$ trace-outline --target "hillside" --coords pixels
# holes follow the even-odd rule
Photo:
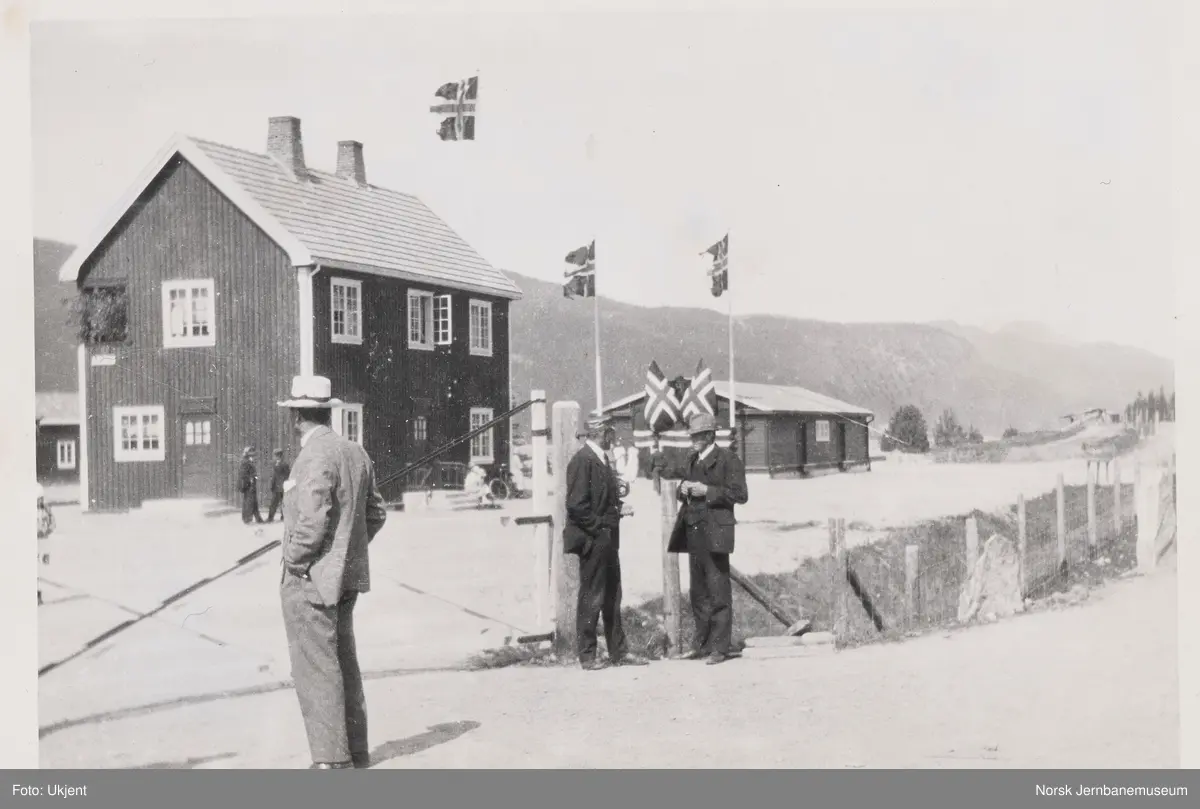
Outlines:
[[[1055,425],[1062,414],[1098,405],[1121,411],[1140,389],[1173,388],[1173,363],[1153,354],[1121,346],[1055,342],[1046,330],[1027,336],[1019,327],[990,332],[954,324],[844,324],[762,315],[740,317],[737,328],[737,377],[746,381],[798,385],[875,410],[878,423],[885,423],[897,406],[916,403],[931,424],[944,407],[954,408],[961,422],[978,426],[985,434],[998,435],[1009,425],[1025,431]],[[641,390],[646,366],[654,358],[669,376],[692,374],[698,359],[704,358],[718,378],[727,377],[727,320],[721,313],[701,309],[647,308],[601,299],[602,360],[606,401]],[[526,296],[513,307],[514,389],[519,397],[533,387],[544,388],[550,399],[573,398],[588,408],[594,406],[591,300],[564,300],[558,284],[512,274]]]
[[[1125,346],[1069,343],[1046,329],[1013,325],[994,332],[953,324],[841,324],[773,316],[740,317],[737,338],[737,377],[746,381],[800,385],[874,410],[883,424],[902,403],[917,403],[931,423],[945,406],[954,408],[962,422],[978,426],[985,434],[997,435],[1010,425],[1026,431],[1053,425],[1061,414],[1098,405],[1120,410],[1141,390],[1173,388],[1173,364],[1168,360]],[[690,375],[703,357],[720,379],[727,375],[727,319],[720,313],[703,309],[647,308],[601,299],[601,320],[606,400],[641,390],[646,366],[654,358],[668,375]],[[551,401],[571,397],[590,409],[594,404],[591,300],[564,300],[558,284],[512,274],[526,295],[513,306],[513,388],[521,398],[533,387],[545,388]],[[74,291],[58,281],[57,272],[70,253],[71,246],[39,238],[34,242],[37,390],[76,390],[75,343],[67,324],[64,300]]]
[[[74,294],[73,285],[61,283],[58,279],[59,270],[72,251],[72,246],[50,240],[34,239],[34,255],[36,391],[73,391],[77,389],[76,344],[67,321],[67,307],[63,301]]]

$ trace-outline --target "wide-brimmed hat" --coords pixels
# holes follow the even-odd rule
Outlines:
[[[688,431],[691,436],[709,432],[714,433],[717,431],[717,425],[715,417],[706,413],[700,413],[693,416],[688,423]]]
[[[590,415],[585,424],[589,430],[601,430],[613,426],[613,420],[609,414],[596,414],[594,413]]]
[[[332,408],[341,406],[344,402],[331,396],[332,387],[331,382],[326,376],[295,376],[292,382],[290,399],[277,403],[281,407],[300,409]]]

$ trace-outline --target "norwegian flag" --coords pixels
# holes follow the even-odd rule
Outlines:
[[[667,431],[679,421],[680,414],[679,403],[668,381],[655,361],[652,361],[647,371],[645,388],[647,395],[644,411],[645,421],[650,432],[656,434]]]
[[[698,364],[696,374],[685,391],[681,403],[681,414],[685,421],[696,415],[703,413],[716,416],[717,397],[710,369],[704,366],[703,359]]]
[[[478,92],[478,76],[457,82],[445,83],[436,90],[434,95],[449,102],[431,107],[430,112],[444,114],[449,113],[450,117],[444,118],[436,132],[442,141],[475,141],[475,121]]]
[[[595,297],[596,248],[594,239],[590,244],[576,249],[567,254],[565,261],[567,268],[564,272],[563,295],[568,298],[581,297]]]
[[[711,291],[714,297],[719,297],[729,288],[728,267],[729,236],[728,232],[723,239],[713,245],[700,255],[708,254],[713,256],[713,264],[709,272],[712,283]]]

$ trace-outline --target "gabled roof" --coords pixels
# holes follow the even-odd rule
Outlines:
[[[38,392],[36,396],[36,417],[43,426],[66,426],[79,425],[79,397],[77,393],[71,392]]]
[[[736,381],[735,393],[738,403],[752,410],[764,413],[804,413],[873,416],[872,411],[800,387],[769,385]],[[606,405],[603,412],[610,412],[627,407],[645,398],[645,390]],[[729,400],[730,383],[725,380],[714,380],[714,387],[718,398]]]
[[[89,240],[83,243],[63,268],[60,279],[74,282],[82,265],[151,182],[177,153],[187,160],[282,247],[294,266],[320,265],[516,299],[522,295],[515,283],[485,260],[417,197],[369,185],[363,186],[330,173],[307,168],[305,179],[295,179],[272,157],[178,134],[156,157]]]

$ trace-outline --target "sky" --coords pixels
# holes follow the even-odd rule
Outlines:
[[[79,243],[174,132],[263,152],[270,115],[299,116],[308,165],[333,171],[338,139],[363,141],[369,182],[418,195],[497,268],[559,281],[566,252],[596,239],[599,294],[630,303],[711,307],[843,322],[952,321],[988,327],[1033,320],[1075,340],[1119,342],[1174,357],[1175,282],[1170,259],[1169,29],[1156,4],[1044,2],[1025,12],[640,12],[87,23],[37,23],[31,31],[35,236]],[[427,111],[439,84],[476,74],[481,78],[476,143],[442,143],[434,134],[439,118]],[[731,298],[712,298],[702,251],[730,231]]]

